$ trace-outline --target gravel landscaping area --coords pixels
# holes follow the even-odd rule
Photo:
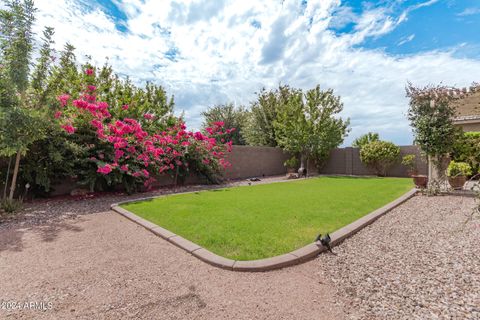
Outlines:
[[[348,303],[346,309],[351,319],[480,319],[480,222],[479,218],[469,219],[474,203],[473,198],[448,196],[432,197],[416,196],[346,241],[334,250],[337,255],[321,255],[314,263],[322,266],[328,277],[332,279],[337,290],[337,295],[345,298]]]
[[[269,273],[237,273],[216,268],[208,265],[136,224],[113,212],[108,212],[82,216],[51,226],[37,226],[27,229],[0,229],[0,301],[52,302],[52,310],[0,310],[0,319],[149,319],[302,319],[344,319],[341,307],[333,302],[332,289],[321,273],[321,269],[311,264]]]
[[[0,225],[0,301],[52,302],[52,310],[0,310],[0,319],[227,319],[480,319],[480,219],[467,220],[475,203],[472,198],[447,196],[435,197],[416,196],[333,249],[336,255],[324,254],[305,264],[265,273],[238,273],[219,269],[208,265],[130,221],[108,210],[110,203],[132,198],[120,194],[82,201],[53,201],[37,204],[20,218]],[[36,213],[45,218],[34,219]]]

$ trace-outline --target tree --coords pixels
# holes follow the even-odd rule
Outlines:
[[[387,171],[398,159],[400,152],[400,148],[391,142],[377,140],[362,146],[360,150],[360,158],[363,163],[368,167],[374,169],[376,174],[380,176],[386,176]]]
[[[0,117],[0,155],[10,157],[16,154],[12,180],[10,186],[9,201],[13,199],[19,170],[21,157],[25,155],[30,145],[36,140],[43,136],[44,122],[40,112],[31,109],[31,100],[26,93],[29,86],[29,74],[33,44],[32,26],[35,20],[34,16],[35,10],[33,1],[29,0],[19,1],[6,1],[6,9],[0,10],[1,41],[2,53],[1,59],[2,71],[1,80],[6,83],[1,87],[9,90],[2,90],[2,94],[12,95],[8,97],[2,97],[1,101],[12,103],[8,105],[2,105]],[[7,186],[9,178],[7,174]]]
[[[313,89],[309,90],[304,94],[300,89],[291,89],[289,98],[279,111],[276,121],[274,123],[275,133],[278,145],[288,152],[300,154],[302,161],[302,167],[304,167],[304,160],[313,159],[319,168],[324,164],[332,149],[339,146],[343,141],[348,132],[349,119],[345,120],[335,116],[344,109],[339,97],[334,96],[332,89],[321,91],[318,85]]]
[[[204,118],[202,126],[204,131],[208,127],[212,127],[215,122],[223,122],[225,128],[230,129],[234,129],[228,136],[229,140],[232,141],[233,145],[245,145],[246,143],[244,135],[244,129],[245,125],[248,115],[248,111],[243,107],[235,108],[231,102],[227,104],[214,106],[201,113]]]
[[[360,148],[360,149],[364,146],[374,141],[379,141],[379,134],[377,133],[369,132],[363,135],[362,135],[354,140],[352,144],[353,147]]]
[[[445,160],[449,153],[453,151],[454,145],[460,129],[454,126],[453,120],[456,110],[453,104],[455,100],[466,96],[467,92],[458,89],[442,85],[421,87],[415,87],[409,82],[406,88],[406,95],[410,99],[407,117],[413,129],[415,142],[429,158],[439,174],[440,180],[445,180],[445,175],[446,165]],[[471,91],[474,92],[480,89],[478,86],[472,86]]]
[[[53,39],[54,31],[53,27],[46,27],[43,33],[43,43],[40,49],[39,56],[35,67],[32,74],[31,81],[31,86],[30,90],[35,100],[35,105],[37,108],[46,105],[48,101],[47,100],[48,94],[49,92],[48,79],[51,73],[51,68],[53,61],[53,55],[54,51],[52,47],[54,43]]]
[[[277,89],[268,91],[264,88],[257,95],[257,100],[251,104],[250,115],[247,120],[246,128],[244,132],[247,144],[258,146],[266,146],[277,147],[277,141],[274,126],[274,122],[277,118],[278,111],[290,98],[295,92],[295,91],[287,85],[280,85]]]

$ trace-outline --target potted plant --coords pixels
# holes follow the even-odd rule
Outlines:
[[[428,183],[428,177],[425,175],[420,175],[418,174],[418,170],[416,162],[416,155],[412,154],[408,154],[402,157],[402,165],[404,165],[407,169],[409,176],[413,178],[414,183],[417,188],[426,188]]]
[[[471,175],[472,171],[471,167],[468,163],[451,161],[447,169],[447,174],[448,180],[450,185],[453,189],[458,190],[462,189],[465,183],[466,183],[467,177]]]
[[[298,165],[298,161],[297,157],[294,156],[284,162],[284,165],[287,169],[287,173],[289,174],[293,173],[296,173],[296,169]]]

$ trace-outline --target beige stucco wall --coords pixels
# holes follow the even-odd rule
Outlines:
[[[460,127],[462,128],[464,132],[480,132],[480,122],[476,123],[460,123],[456,125]]]

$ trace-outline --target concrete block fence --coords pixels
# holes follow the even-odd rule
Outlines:
[[[262,177],[286,174],[286,169],[282,163],[291,156],[278,148],[270,147],[238,146],[233,146],[232,152],[226,158],[233,165],[225,171],[225,178],[228,180],[243,179],[254,177]],[[347,147],[332,150],[329,158],[323,168],[318,172],[312,161],[308,166],[310,174],[341,175],[371,175],[375,174],[361,163],[358,148]],[[415,154],[419,173],[426,175],[428,170],[426,161],[421,158],[419,148],[415,146],[401,146],[399,161],[387,172],[387,176],[396,177],[408,177],[407,169],[400,163],[402,155],[411,154]],[[54,186],[53,195],[58,195],[69,194],[73,189],[78,188],[73,181],[66,179]],[[169,185],[173,183],[173,179],[169,176],[158,177],[158,186]],[[188,184],[200,184],[206,182],[196,176],[189,176],[184,183]]]
[[[363,164],[360,159],[360,152],[358,148],[347,147],[345,148],[339,148],[332,150],[329,159],[319,173],[324,174],[353,175],[372,175],[375,173]],[[427,163],[425,159],[422,159],[419,148],[416,146],[400,146],[400,154],[398,162],[387,171],[387,176],[394,177],[408,177],[407,169],[401,163],[401,158],[407,154],[416,154],[416,162],[419,173],[426,175],[428,171]],[[314,164],[310,162],[309,167],[314,168]]]

